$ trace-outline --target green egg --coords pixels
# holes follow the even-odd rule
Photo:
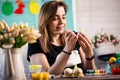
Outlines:
[[[120,60],[120,57],[118,57],[117,60]]]
[[[13,12],[13,6],[11,2],[7,1],[5,1],[2,5],[2,11],[4,15],[8,15],[7,16],[12,14]]]
[[[120,53],[117,53],[116,56],[118,58],[120,58]]]

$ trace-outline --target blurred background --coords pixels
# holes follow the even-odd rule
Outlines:
[[[67,29],[70,29],[78,32],[82,30],[91,40],[95,35],[99,33],[100,34],[105,33],[112,34],[118,37],[119,40],[120,38],[120,0],[63,0],[61,1],[65,1],[68,6],[67,21]],[[5,19],[9,26],[10,26],[15,22],[19,24],[20,20],[21,21],[24,23],[29,23],[30,26],[34,26],[34,27],[37,31],[38,19],[38,13],[40,13],[33,10],[33,9],[37,8],[36,6],[40,7],[42,4],[51,0],[34,0],[35,1],[40,5],[38,6],[39,5],[32,6],[33,8],[31,11],[30,4],[33,0],[20,0],[22,1],[22,11],[21,9],[19,3],[18,5],[19,0],[0,0],[0,20]],[[100,60],[99,61],[98,56],[105,54],[117,53],[120,51],[120,47],[119,45],[116,47],[112,45],[107,45],[107,48],[104,47],[96,52],[95,53],[96,56],[95,61],[97,65],[97,68],[105,68],[106,66],[106,62],[108,61]],[[28,72],[28,64],[31,64],[26,60],[27,48],[27,43],[26,45],[22,47],[22,52],[21,52],[23,55],[24,64],[26,72]],[[0,62],[2,66],[2,49],[0,49]],[[4,2],[9,1],[11,4],[4,5],[7,4]],[[95,47],[94,49],[96,49]],[[103,52],[100,52],[101,51]]]

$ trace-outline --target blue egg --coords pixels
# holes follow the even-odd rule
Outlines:
[[[116,63],[120,64],[120,60],[119,58],[116,62]]]

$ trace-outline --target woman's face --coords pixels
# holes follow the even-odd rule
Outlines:
[[[56,14],[53,19],[48,26],[51,33],[54,34],[62,34],[64,32],[66,25],[66,14],[64,8],[61,6],[59,6],[57,10]]]

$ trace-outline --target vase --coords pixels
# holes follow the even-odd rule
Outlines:
[[[14,70],[12,61],[10,49],[3,49],[3,54],[4,52],[3,57],[3,68],[2,66],[3,72],[3,80],[10,80],[14,74]]]
[[[4,79],[2,80],[26,80],[26,77],[24,67],[23,61],[22,57],[21,48],[9,48],[11,49],[7,49],[5,55],[5,62],[4,75]]]
[[[95,57],[96,56],[105,55],[113,53],[116,53],[116,46],[111,43],[106,43],[108,44],[103,43],[102,42],[98,48],[94,48]]]

